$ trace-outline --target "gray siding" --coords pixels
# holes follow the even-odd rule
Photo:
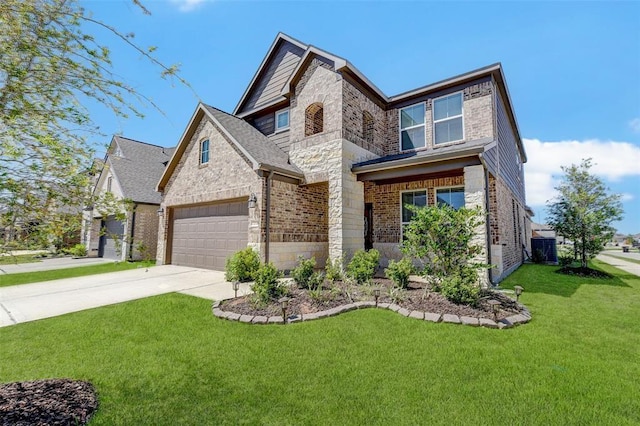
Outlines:
[[[522,161],[518,149],[515,133],[509,120],[501,94],[496,92],[497,114],[497,132],[498,162],[498,174],[502,177],[517,199],[523,204],[525,203],[524,176],[523,174]]]
[[[271,112],[263,116],[254,119],[253,124],[258,130],[264,134],[281,149],[288,153],[290,144],[289,130],[284,131],[274,134],[275,124],[275,113]]]
[[[300,60],[304,50],[287,41],[283,41],[278,48],[275,55],[271,61],[265,65],[263,71],[254,84],[254,88],[248,95],[246,100],[239,113],[253,109],[278,98],[282,89]]]
[[[494,147],[486,151],[483,155],[484,160],[488,169],[491,173],[495,175],[497,172],[497,146],[494,146]]]

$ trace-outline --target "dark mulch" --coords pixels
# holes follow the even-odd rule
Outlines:
[[[556,273],[591,278],[612,278],[612,275],[605,272],[593,269],[586,267],[578,267],[566,266],[557,270]]]
[[[87,382],[68,379],[49,379],[45,380],[0,384],[0,424],[21,426],[34,425],[84,425],[88,422],[98,406],[97,396],[93,385]]]
[[[411,282],[408,289],[399,291],[393,289],[393,282],[385,278],[376,278],[371,285],[352,285],[339,281],[331,286],[325,286],[322,291],[318,294],[301,289],[292,284],[288,295],[291,299],[287,311],[288,315],[310,314],[358,301],[375,301],[373,288],[381,288],[379,303],[394,303],[409,310],[483,318],[493,319],[494,315],[491,307],[487,302],[492,299],[497,300],[501,302],[497,316],[498,320],[522,312],[521,307],[512,299],[501,293],[489,290],[482,290],[481,298],[477,306],[459,305],[451,302],[441,295],[432,291],[425,291],[428,287],[427,283]],[[220,309],[240,314],[259,316],[275,316],[282,315],[281,307],[277,301],[273,301],[266,306],[257,307],[253,305],[250,295],[226,301],[220,305]]]

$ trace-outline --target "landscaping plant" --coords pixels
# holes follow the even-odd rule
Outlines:
[[[251,287],[253,293],[252,297],[256,305],[262,305],[266,304],[271,300],[284,296],[287,292],[287,286],[280,282],[283,275],[270,261],[269,263],[260,265],[254,275],[254,283]]]
[[[310,286],[310,280],[313,274],[316,265],[316,261],[314,257],[305,260],[302,256],[298,256],[298,266],[291,271],[291,275],[294,280],[300,289],[315,289]]]
[[[368,283],[372,279],[379,264],[380,254],[375,248],[367,251],[363,250],[357,250],[353,256],[347,267],[346,275],[350,278],[354,279],[358,284]]]
[[[75,257],[83,257],[87,256],[87,249],[85,245],[83,244],[76,244],[76,245],[72,247],[68,250],[71,255]]]
[[[335,258],[332,262],[330,259],[327,260],[325,268],[325,275],[326,279],[332,283],[334,283],[337,281],[342,280],[343,276],[343,271],[342,266],[344,262],[344,256],[339,258]]]
[[[396,287],[406,289],[408,286],[410,273],[411,275],[414,271],[414,267],[411,260],[407,257],[403,257],[400,261],[390,260],[388,267],[385,270],[385,276],[394,282]]]
[[[474,240],[478,228],[484,225],[483,214],[480,208],[469,209],[464,207],[456,209],[445,204],[418,208],[410,206],[413,212],[413,217],[403,232],[404,241],[401,245],[401,250],[404,255],[416,260],[422,265],[422,275],[429,280],[437,291],[441,291],[443,283],[446,289],[443,294],[451,300],[470,300],[477,297],[478,292],[469,292],[467,286],[471,285],[478,286],[478,272],[490,266],[476,260],[482,252],[482,245]]]
[[[228,281],[237,281],[244,282],[253,280],[255,274],[260,267],[260,261],[258,253],[250,247],[248,247],[235,253],[225,261],[225,279]]]

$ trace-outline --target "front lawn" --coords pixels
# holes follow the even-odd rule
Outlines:
[[[54,280],[66,278],[71,278],[105,273],[122,271],[132,269],[151,266],[154,262],[113,262],[79,267],[19,273],[0,275],[0,287]]]
[[[617,276],[606,281],[555,274],[556,266],[524,265],[503,284],[507,289],[519,284],[526,288],[521,300],[533,313],[533,322],[512,329],[499,330],[417,321],[386,310],[364,309],[323,320],[287,325],[254,326],[213,318],[209,301],[179,294],[165,295],[0,329],[0,383],[58,377],[89,380],[96,386],[101,404],[91,425],[138,424],[410,424],[505,424],[620,425],[640,423],[640,364],[638,360],[640,336],[640,279],[596,261],[593,265]]]
[[[0,256],[0,265],[8,265],[26,263],[34,263],[39,262],[43,259],[41,254],[32,254],[16,255],[4,254]]]

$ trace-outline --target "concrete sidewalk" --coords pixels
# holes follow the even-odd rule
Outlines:
[[[0,288],[0,327],[46,318],[117,303],[173,292],[179,292],[212,300],[222,300],[232,298],[234,294],[231,284],[224,280],[224,272],[169,265],[138,269],[118,272]],[[242,284],[238,295],[248,294],[250,290],[248,284]]]
[[[70,257],[58,258],[44,259],[38,262],[0,265],[0,276],[6,274],[52,270],[94,265],[106,263],[113,263],[115,260],[100,258],[79,258],[75,259]]]
[[[610,256],[603,252],[596,256],[597,259],[608,264],[616,267],[624,271],[635,275],[640,277],[640,264],[635,263],[623,260],[618,257]]]

